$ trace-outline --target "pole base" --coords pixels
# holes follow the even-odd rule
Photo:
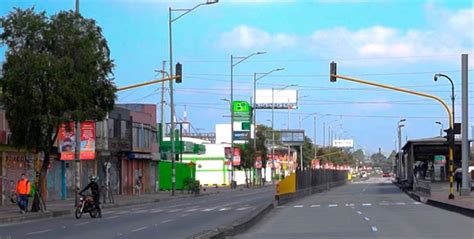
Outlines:
[[[455,198],[454,194],[450,193],[448,197],[448,199],[455,199]]]

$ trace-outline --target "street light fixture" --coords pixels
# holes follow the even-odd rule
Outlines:
[[[234,134],[233,136],[234,128],[234,111],[232,106],[233,98],[233,71],[234,67],[253,56],[258,55],[266,54],[266,52],[255,52],[245,57],[235,57],[231,54],[231,67],[230,80],[231,86],[230,84],[231,92],[230,100],[231,110],[231,147],[233,153],[234,143]],[[230,184],[232,189],[233,187],[234,175],[234,171],[233,162],[234,156],[232,152],[231,157],[231,181],[230,179],[231,184]],[[240,60],[234,63],[234,58]]]
[[[170,7],[169,10],[168,27],[169,25],[169,49],[170,67],[169,74],[173,76],[173,59],[172,36],[172,23],[199,7],[203,5],[208,5],[213,4],[218,2],[218,0],[207,0],[206,3],[201,3],[189,9],[174,9]],[[174,197],[176,188],[176,180],[175,157],[175,145],[174,134],[175,126],[174,119],[175,115],[174,110],[173,81],[169,81],[170,97],[170,133],[171,149],[172,171],[172,191],[171,193]],[[173,12],[184,12],[178,16],[173,19],[172,15]]]
[[[441,126],[440,131],[440,136],[442,136],[442,132],[444,128],[444,124],[439,121],[435,122],[435,123],[440,125]]]

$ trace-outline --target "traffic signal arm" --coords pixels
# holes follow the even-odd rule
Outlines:
[[[122,91],[140,87],[154,84],[168,81],[180,78],[181,76],[179,75],[175,75],[177,76],[173,76],[160,79],[147,82],[145,82],[137,84],[121,87],[116,90],[118,91]]]

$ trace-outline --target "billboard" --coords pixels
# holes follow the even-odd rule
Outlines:
[[[274,105],[274,109],[297,109],[297,99],[298,97],[297,90],[293,90],[264,89],[260,90],[256,90],[256,96],[255,105],[257,109],[272,109],[272,105]],[[273,93],[273,98],[272,96]]]
[[[61,124],[58,137],[59,144],[60,160],[74,160],[75,152],[75,126],[73,122],[69,122],[69,129],[65,124]]]
[[[353,140],[351,139],[347,139],[349,140],[333,140],[332,146],[334,147],[347,148],[352,148],[353,146]]]

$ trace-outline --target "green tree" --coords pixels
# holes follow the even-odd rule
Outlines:
[[[314,151],[315,149],[311,139],[309,137],[305,136],[304,135],[304,140],[302,148],[303,152],[303,164],[305,164],[301,166],[309,165],[311,160],[314,159]],[[297,149],[297,150],[299,154],[300,149],[299,146]]]
[[[361,163],[363,162],[365,158],[365,154],[364,154],[363,150],[360,149],[356,150],[353,154],[354,160],[357,162]]]
[[[374,166],[381,166],[384,162],[386,159],[385,155],[384,155],[380,152],[376,153],[375,153],[370,156],[371,161],[373,162]]]
[[[39,180],[37,188],[44,189],[50,158],[51,150],[57,137],[59,126],[63,123],[73,121],[94,120],[102,120],[113,107],[116,98],[115,94],[116,90],[112,80],[113,61],[110,57],[109,48],[100,28],[94,20],[85,18],[71,11],[63,11],[50,17],[46,16],[45,12],[35,13],[33,8],[23,10],[16,8],[6,16],[0,19],[0,25],[3,30],[0,36],[0,43],[7,47],[6,59],[3,65],[3,75],[0,79],[2,90],[1,100],[6,110],[6,115],[12,134],[12,141],[17,146],[35,150],[44,154],[44,158],[39,174]],[[33,209],[38,210],[38,199],[34,198]]]

